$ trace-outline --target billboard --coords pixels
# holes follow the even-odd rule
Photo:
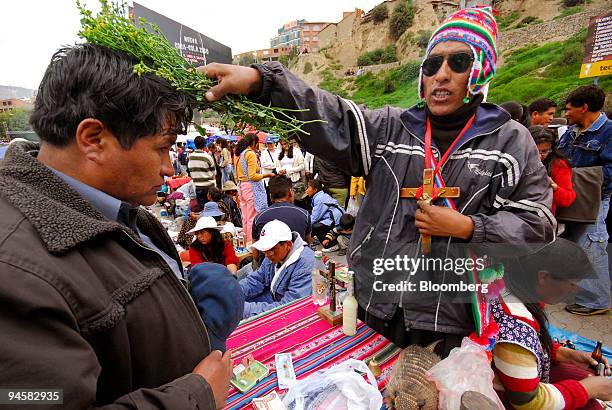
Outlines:
[[[133,7],[132,11],[137,25],[139,18],[144,18],[149,22],[159,27],[170,43],[174,45],[182,56],[189,62],[197,66],[205,65],[214,62],[231,64],[232,60],[231,48],[224,45],[192,29],[137,3],[133,3]]]
[[[591,18],[589,24],[585,48],[585,55],[580,72],[580,78],[603,76],[612,74],[612,11],[607,14]]]

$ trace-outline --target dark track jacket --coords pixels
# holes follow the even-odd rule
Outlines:
[[[469,303],[441,303],[441,296],[432,295],[422,300],[410,299],[407,293],[382,293],[374,291],[373,283],[379,278],[373,272],[373,261],[377,258],[394,258],[398,255],[413,255],[418,249],[419,233],[413,220],[418,206],[415,200],[399,198],[400,188],[421,186],[424,163],[425,110],[415,107],[405,110],[389,107],[371,111],[351,101],[310,86],[286,70],[278,62],[252,66],[258,69],[263,78],[262,91],[257,100],[274,106],[310,110],[296,115],[299,120],[321,119],[326,122],[306,124],[303,129],[311,134],[301,136],[305,149],[312,154],[335,164],[352,176],[365,176],[368,191],[357,215],[348,255],[350,268],[355,271],[357,296],[360,306],[370,315],[386,320],[391,318],[399,305],[403,308],[406,327],[465,335],[474,328]],[[478,107],[474,124],[458,143],[441,171],[447,185],[461,187],[461,197],[454,201],[460,212],[471,217],[475,227],[470,243],[497,245],[546,242],[553,240],[556,222],[551,212],[552,193],[544,166],[540,162],[537,149],[527,129],[515,121],[504,110],[493,104],[483,103]],[[419,270],[412,279],[432,280],[443,284],[449,277]],[[459,240],[447,238],[433,238],[433,245],[446,248]],[[440,155],[434,143],[434,154],[439,159]]]

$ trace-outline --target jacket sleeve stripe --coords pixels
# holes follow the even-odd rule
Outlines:
[[[359,108],[355,103],[347,99],[342,100],[348,105],[356,120],[357,124],[358,135],[360,140],[362,160],[365,174],[367,176],[369,172],[371,165],[371,161],[365,121],[361,112]]]
[[[553,232],[556,232],[557,222],[551,211],[545,206],[541,204],[528,200],[520,200],[517,202],[512,201],[508,199],[501,198],[500,196],[496,195],[494,206],[496,208],[500,208],[505,206],[517,208],[529,211],[535,213],[542,218],[547,218],[553,227]]]
[[[414,155],[425,156],[423,148],[419,146],[413,146],[402,144],[394,144],[393,142],[389,142],[385,145],[379,144],[376,148],[375,155],[380,156],[384,151],[388,151],[392,153],[398,153],[410,155]]]

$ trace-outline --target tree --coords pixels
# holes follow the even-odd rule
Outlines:
[[[240,57],[239,60],[238,64],[241,66],[249,66],[257,62],[255,58],[250,54],[245,54]]]
[[[0,124],[4,124],[1,127],[4,128],[5,123],[7,131],[28,131],[32,130],[29,120],[31,112],[28,110],[21,108],[17,108],[10,111],[7,111],[0,113]]]
[[[388,18],[388,8],[386,3],[381,3],[376,6],[372,11],[372,18],[375,23],[379,23],[383,21]]]
[[[407,1],[399,4],[394,10],[391,17],[389,22],[390,34],[393,40],[398,40],[401,35],[412,25],[415,11],[411,1]]]

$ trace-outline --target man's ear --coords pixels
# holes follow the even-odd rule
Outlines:
[[[586,103],[580,108],[580,112],[583,114],[584,114],[589,111],[588,103],[587,105]]]
[[[101,165],[103,158],[104,150],[107,149],[110,142],[110,139],[114,137],[101,121],[93,118],[87,118],[82,120],[77,127],[75,138],[77,148],[87,159]]]

